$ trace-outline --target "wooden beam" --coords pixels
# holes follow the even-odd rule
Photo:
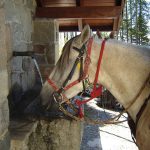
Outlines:
[[[43,18],[54,18],[52,19],[61,18],[93,18],[107,18],[107,19],[111,18],[115,18],[120,16],[121,10],[121,6],[93,6],[91,7],[55,7],[47,8],[49,7],[41,8],[37,8],[36,12],[36,16],[34,17]]]
[[[115,19],[83,19],[83,24],[89,24],[95,26],[96,25],[103,26],[107,25],[105,26],[109,25],[113,25],[113,20]]]
[[[95,26],[96,25],[103,26],[107,25],[105,26],[109,25],[113,25],[114,21],[114,19],[82,19],[83,24],[89,24]],[[60,25],[64,26],[77,25],[78,19],[57,19],[56,18],[57,22],[59,22]]]
[[[79,3],[83,5],[81,6],[117,6],[114,4],[116,4],[115,0],[80,0],[81,2]],[[117,0],[117,1],[118,1],[119,0]]]
[[[76,0],[76,6],[80,6],[80,0]]]
[[[84,0],[80,0],[80,6],[84,6]]]
[[[76,0],[44,0],[44,3],[45,7],[76,7]]]
[[[38,7],[43,7],[44,3],[43,5],[43,0],[36,0],[37,6]]]
[[[59,31],[62,32],[68,32],[75,31],[79,31],[78,28],[78,26],[59,26]],[[89,27],[93,30],[91,31],[97,31],[98,28],[99,30],[100,31],[113,31],[113,27],[111,26],[91,26]]]
[[[122,2],[122,0],[115,0],[116,6],[121,6]]]

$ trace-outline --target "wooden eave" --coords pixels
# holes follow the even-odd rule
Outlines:
[[[121,8],[121,6],[92,6],[88,7],[55,7],[37,8],[36,15],[39,18],[44,18],[63,19],[67,18],[70,19],[87,19],[91,18],[92,19],[96,18],[103,19],[103,18],[107,19],[118,18],[120,14]]]
[[[37,2],[37,7],[35,17],[38,18],[46,18],[55,19],[58,21],[59,25],[59,30],[62,31],[77,31],[82,30],[82,28],[85,24],[89,24],[93,30],[97,30],[98,29],[101,31],[118,31],[124,5],[124,0],[36,0]]]

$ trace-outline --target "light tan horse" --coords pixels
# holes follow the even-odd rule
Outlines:
[[[150,94],[150,81],[147,81],[150,73],[150,49],[120,42],[120,41],[109,39],[106,43],[102,60],[101,66],[101,70],[99,76],[98,82],[108,89],[115,97],[119,101],[117,102],[121,103],[124,107],[129,109],[127,110],[134,122],[136,122],[136,116],[139,111],[145,100]],[[80,49],[89,40],[90,36],[90,28],[87,24],[80,35],[70,40],[64,47],[63,53],[56,66],[50,75],[49,78],[55,82],[58,87],[61,87],[67,76],[71,70],[74,62],[78,55],[78,52],[73,49],[74,46]],[[150,150],[150,101],[147,105],[141,116],[137,126],[136,137],[137,143],[140,150]],[[89,78],[92,83],[96,70],[102,40],[94,40],[92,46],[91,58],[91,62],[89,68]],[[40,95],[41,102],[43,106],[47,106],[50,102],[51,96],[54,91],[54,89],[50,86],[48,82],[45,82]],[[71,98],[81,91],[82,91],[82,83],[79,83],[68,90],[64,94],[69,98]],[[77,68],[73,77],[70,82],[74,81],[74,80],[78,79],[79,75],[79,71]],[[135,101],[130,108],[129,107],[133,101]]]

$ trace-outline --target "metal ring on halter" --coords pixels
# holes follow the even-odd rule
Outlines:
[[[56,103],[60,103],[56,97],[55,93],[57,92],[54,92],[53,95],[54,100]],[[61,93],[57,93],[61,98],[62,101],[63,99],[63,97]]]
[[[90,64],[91,62],[91,58],[89,57],[87,57],[85,61],[86,64]]]
[[[79,56],[76,58],[80,60],[81,58],[81,56]]]

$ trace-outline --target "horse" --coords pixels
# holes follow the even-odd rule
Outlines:
[[[103,54],[101,60],[100,67],[100,71],[98,76],[97,83],[100,84],[110,91],[117,100],[127,111],[129,115],[133,121],[136,125],[136,132],[135,136],[136,142],[140,150],[148,150],[150,146],[150,141],[149,143],[150,135],[150,101],[149,103],[150,97],[150,51],[149,47],[143,47],[125,43],[114,39],[105,40],[105,44]],[[53,107],[57,101],[57,100],[53,98],[56,91],[63,92],[63,97],[69,99],[73,97],[83,90],[82,83],[82,76],[80,79],[79,77],[82,71],[76,67],[73,71],[71,78],[66,82],[66,79],[74,67],[75,62],[79,55],[82,49],[82,61],[84,62],[86,58],[87,54],[87,46],[90,41],[91,37],[91,31],[89,25],[86,25],[82,31],[81,34],[73,38],[66,43],[63,49],[62,54],[55,67],[49,76],[51,83],[47,80],[43,86],[39,97],[40,104],[45,110],[48,106],[51,110],[56,107]],[[91,46],[91,51],[90,58],[87,75],[90,81],[94,81],[97,68],[98,61],[101,50],[101,46],[103,43],[103,39],[95,40],[94,37]],[[64,86],[64,82],[68,84],[78,80],[79,82],[75,84],[66,90],[63,90]],[[139,118],[137,118],[137,113],[138,115],[140,111],[141,113]],[[56,99],[59,96],[55,96]],[[143,109],[141,112],[141,107]]]

